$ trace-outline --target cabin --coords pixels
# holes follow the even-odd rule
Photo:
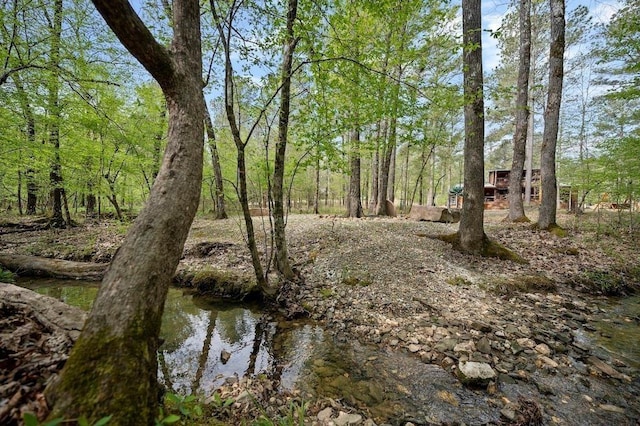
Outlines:
[[[484,203],[485,209],[504,209],[508,208],[508,202],[509,184],[511,177],[511,171],[506,169],[498,169],[489,171],[489,178],[484,187]],[[540,199],[540,169],[532,169],[531,200],[534,203],[539,203]],[[462,204],[462,186],[458,185],[449,191],[449,204],[450,208],[460,208]],[[524,199],[526,187],[526,170],[524,170],[521,177],[521,194]]]
[[[485,208],[490,209],[495,209],[508,208],[508,200],[509,186],[511,178],[511,170],[503,169],[490,170],[488,182],[485,186]],[[540,199],[540,169],[532,169],[531,190],[531,202],[538,203]],[[520,180],[521,195],[524,199],[526,187],[526,170],[523,170]]]

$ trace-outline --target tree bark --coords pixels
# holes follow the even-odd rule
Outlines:
[[[98,281],[102,279],[107,268],[108,264],[101,264],[69,261],[58,259],[53,259],[33,256],[10,254],[0,254],[0,264],[6,269],[16,273],[21,276],[29,276],[48,277],[66,279],[91,280]]]
[[[50,220],[50,226],[54,228],[64,228],[66,223],[63,217],[62,194],[62,183],[60,149],[60,133],[59,129],[61,117],[61,111],[59,96],[59,77],[60,47],[62,28],[62,0],[55,0],[53,7],[53,19],[51,31],[49,67],[50,75],[47,87],[48,93],[48,105],[47,105],[49,117],[48,127],[49,131],[49,143],[53,148],[53,157],[51,161],[49,179],[50,177],[52,204],[52,216]]]
[[[478,254],[482,252],[485,237],[483,225],[484,211],[484,120],[483,81],[481,31],[481,0],[463,0],[462,6],[463,14],[463,43],[464,47],[463,62],[464,69],[465,125],[464,166],[464,198],[459,229],[460,248],[466,252]]]
[[[518,95],[516,105],[516,127],[514,136],[513,155],[509,184],[509,210],[508,219],[513,222],[522,221],[528,221],[524,212],[522,193],[522,181],[526,152],[528,120],[529,112],[527,105],[529,94],[529,82],[531,47],[531,0],[520,0],[519,18],[520,22],[520,38],[518,82]]]
[[[355,129],[350,132],[350,175],[348,201],[348,217],[359,218],[363,216],[363,213],[361,201],[361,174],[360,141],[360,134],[359,130]]]
[[[111,424],[154,424],[158,406],[157,355],[161,318],[168,287],[182,253],[184,243],[198,206],[202,176],[203,124],[199,2],[195,0],[174,1],[174,33],[171,51],[158,43],[126,0],[94,0],[94,5],[122,43],[141,63],[159,83],[166,98],[169,118],[168,142],[161,167],[145,206],[131,227],[107,271],[83,331],[71,353],[59,381],[47,389],[46,395],[53,407],[50,417],[77,418],[84,415],[91,424],[105,416],[112,415]]]
[[[391,135],[387,135],[388,125],[388,119],[384,119],[381,128],[381,139],[383,148],[377,187],[378,191],[376,203],[376,215],[387,215],[386,203],[389,181],[389,172],[391,164],[392,150],[387,139]]]
[[[285,280],[293,280],[295,276],[289,260],[285,231],[284,204],[284,175],[288,130],[290,110],[291,84],[291,79],[293,55],[297,43],[293,27],[297,14],[297,0],[289,0],[288,2],[286,38],[283,51],[283,60],[281,72],[281,97],[278,130],[278,140],[276,144],[272,190],[273,202],[274,233],[276,268]]]
[[[217,147],[213,125],[208,108],[203,100],[205,107],[204,115],[208,144],[211,151],[211,157],[215,180],[215,187],[216,219],[225,219],[228,217],[225,204],[224,191],[223,177]]]
[[[544,129],[541,153],[541,201],[539,212],[538,226],[542,229],[547,229],[556,226],[557,200],[556,163],[556,151],[563,80],[565,40],[565,5],[564,0],[551,0],[551,40],[549,58],[549,78],[547,102],[547,106],[544,117]]]

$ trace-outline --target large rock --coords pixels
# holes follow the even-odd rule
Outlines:
[[[460,219],[460,213],[457,211],[450,210],[446,208],[416,205],[413,205],[410,211],[409,218],[418,221],[444,222],[445,223],[457,223]]]
[[[496,374],[489,364],[485,363],[471,361],[467,362],[460,362],[456,371],[456,375],[463,384],[470,386],[484,387],[488,385],[490,381],[494,380],[496,378]]]

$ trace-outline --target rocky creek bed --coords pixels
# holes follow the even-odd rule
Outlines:
[[[237,415],[253,415],[252,402],[239,399],[248,388],[263,396],[261,403],[272,413],[283,412],[291,401],[301,401],[309,395],[323,395],[307,406],[308,421],[313,424],[499,424],[636,425],[640,418],[639,359],[632,354],[608,352],[606,342],[613,334],[601,324],[629,328],[630,335],[617,336],[634,344],[639,340],[637,311],[621,311],[617,302],[593,292],[616,284],[623,293],[638,287],[640,250],[632,233],[595,233],[592,228],[574,226],[574,217],[562,217],[560,223],[570,230],[565,238],[531,229],[529,225],[500,224],[503,212],[491,214],[487,224],[487,234],[528,260],[527,264],[462,255],[431,235],[455,232],[457,226],[377,218],[357,220],[306,215],[291,216],[287,227],[291,256],[305,280],[290,290],[299,303],[346,350],[358,352],[361,345],[379,351],[353,357],[359,365],[360,385],[347,386],[340,365],[314,364],[314,376],[305,381],[308,386],[281,396],[274,385],[252,378],[231,381],[220,388],[221,395],[239,398],[235,413],[225,413],[230,422]],[[80,260],[107,260],[123,236],[108,226],[85,224],[85,231],[38,231],[4,235],[0,245],[1,251]],[[180,268],[195,271],[227,271],[250,276],[251,268],[237,219],[218,221],[199,219],[193,225]],[[367,388],[367,377],[386,374],[394,389]],[[215,243],[205,252],[195,250],[204,243]],[[394,412],[394,401],[402,401],[402,413]],[[255,225],[266,224],[259,217]]]

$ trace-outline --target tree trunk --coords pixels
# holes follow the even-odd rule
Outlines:
[[[52,215],[50,222],[50,226],[54,228],[64,228],[66,223],[63,217],[62,194],[62,183],[60,149],[60,139],[59,128],[61,117],[61,111],[59,96],[59,79],[60,47],[62,27],[62,17],[63,9],[62,0],[55,0],[53,7],[53,19],[51,31],[49,66],[51,74],[47,85],[48,95],[48,107],[49,120],[48,124],[49,132],[49,142],[53,149],[53,158],[50,167],[50,173],[51,195],[53,204]]]
[[[376,215],[388,215],[386,202],[389,182],[389,172],[391,164],[392,150],[387,139],[388,120],[384,119],[382,124],[381,137],[383,149],[382,154],[382,159],[378,176],[378,186],[377,184],[378,191],[376,207]]]
[[[256,278],[257,284],[263,295],[268,295],[269,291],[268,284],[262,266],[256,241],[254,228],[248,202],[245,150],[247,142],[242,142],[240,130],[235,114],[234,108],[235,98],[235,89],[233,79],[233,69],[231,60],[230,41],[232,23],[228,21],[227,33],[225,33],[220,17],[215,6],[215,1],[210,1],[211,10],[223,46],[225,57],[225,111],[237,152],[237,177],[238,181],[237,194],[243,213],[246,228],[248,249],[249,249]]]
[[[8,254],[0,254],[0,264],[6,269],[16,273],[20,276],[27,276],[48,277],[66,279],[91,280],[101,280],[108,265],[91,263],[79,262],[22,255]]]
[[[350,131],[350,173],[348,202],[348,217],[359,218],[363,216],[363,213],[361,201],[361,191],[360,186],[361,182],[360,173],[360,133],[358,129]]]
[[[318,142],[315,163],[315,191],[313,205],[314,210],[314,214],[319,214],[320,194],[320,153],[319,144]]]
[[[216,219],[225,219],[228,217],[226,209],[224,194],[223,177],[217,147],[213,125],[208,108],[203,100],[205,107],[204,115],[205,121],[205,125],[209,147],[211,151],[211,157],[215,180],[215,187]]]
[[[292,62],[297,40],[294,35],[293,26],[295,22],[297,13],[297,0],[289,0],[288,3],[286,40],[285,40],[281,73],[281,97],[278,130],[278,138],[275,155],[272,191],[273,197],[273,209],[276,268],[285,280],[293,280],[295,276],[289,260],[285,230],[284,205],[284,175],[290,108]]]
[[[378,197],[379,191],[378,191],[380,163],[380,143],[381,125],[378,120],[376,127],[376,148],[373,154],[371,169],[372,169],[371,182],[371,191],[369,208],[370,212],[375,213],[376,206],[378,205]]]
[[[557,195],[556,168],[556,151],[563,80],[563,61],[565,46],[565,7],[564,0],[551,0],[551,40],[549,58],[549,77],[547,106],[544,117],[545,122],[541,152],[541,187],[542,193],[539,213],[538,226],[542,229],[547,229],[556,226]]]
[[[513,222],[528,221],[524,212],[522,193],[522,178],[526,153],[528,118],[529,112],[527,104],[529,94],[528,89],[530,66],[531,29],[530,16],[531,4],[530,0],[520,0],[519,18],[520,22],[520,38],[518,84],[518,94],[516,106],[516,127],[514,136],[513,157],[509,183],[509,212],[508,219]]]
[[[485,237],[483,225],[484,211],[484,122],[483,81],[481,37],[481,0],[463,0],[462,6],[463,12],[463,40],[464,50],[463,61],[464,65],[465,127],[464,162],[464,198],[459,229],[460,247],[465,252],[481,254]]]
[[[169,120],[168,141],[160,170],[145,206],[129,230],[107,271],[83,331],[72,351],[58,382],[47,389],[46,395],[53,407],[50,417],[77,418],[84,415],[91,425],[104,416],[113,415],[112,424],[153,425],[158,411],[157,355],[161,319],[169,284],[182,254],[184,243],[198,206],[202,176],[203,124],[199,2],[195,0],[174,1],[174,34],[171,52],[157,42],[126,0],[94,0],[95,6],[125,47],[134,55],[159,83],[167,101]]]
[[[534,135],[535,113],[535,101],[533,88],[535,87],[535,55],[530,55],[530,69],[528,87],[529,85],[529,101],[528,99],[529,111],[527,133],[525,163],[525,193],[524,202],[526,206],[530,206],[532,199],[533,160],[534,148]],[[534,51],[533,44],[534,40],[532,36],[530,39],[530,52]],[[535,34],[533,25],[530,20],[530,27],[531,35]],[[531,18],[531,10],[529,16]]]

